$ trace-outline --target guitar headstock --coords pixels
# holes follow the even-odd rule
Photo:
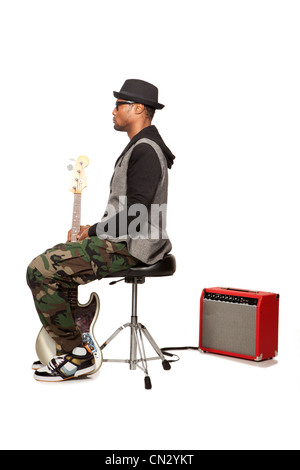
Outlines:
[[[76,161],[75,167],[73,172],[71,181],[69,189],[70,191],[76,194],[81,194],[82,191],[87,185],[86,177],[84,169],[89,163],[89,158],[83,155],[79,157],[78,157]]]

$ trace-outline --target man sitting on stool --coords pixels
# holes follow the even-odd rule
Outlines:
[[[82,341],[82,335],[73,318],[68,295],[68,291],[72,288],[132,267],[140,263],[151,265],[164,258],[171,250],[171,244],[166,231],[165,221],[168,186],[168,171],[172,166],[175,157],[165,144],[157,130],[151,123],[156,109],[165,107],[158,102],[158,89],[150,83],[140,80],[126,80],[119,92],[113,92],[117,99],[113,114],[114,129],[127,133],[130,141],[116,162],[110,188],[110,193],[105,214],[100,222],[93,225],[82,226],[75,243],[70,243],[70,230],[67,242],[55,246],[33,260],[27,269],[27,281],[32,293],[39,316],[48,333],[56,342],[59,355],[54,357],[47,366],[42,367],[35,371],[35,379],[42,381],[60,381],[92,373],[95,367],[93,354]]]

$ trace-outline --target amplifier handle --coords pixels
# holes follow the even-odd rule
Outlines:
[[[233,288],[228,287],[224,288],[226,287],[222,287],[222,289],[227,290],[231,290],[239,292],[246,292],[256,294],[260,293],[257,291],[246,290]]]

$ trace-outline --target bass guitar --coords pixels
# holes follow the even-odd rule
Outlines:
[[[100,309],[100,301],[99,296],[95,293],[91,294],[89,300],[85,305],[78,302],[78,287],[69,289],[69,301],[76,326],[81,330],[83,342],[88,345],[94,356],[95,360],[95,368],[93,374],[99,370],[102,364],[103,360],[102,352],[95,338],[94,331],[94,327],[98,317]],[[83,190],[87,185],[84,168],[90,163],[88,157],[84,156],[79,156],[76,162],[71,181],[70,190],[74,195],[71,234],[71,242],[77,242],[77,235],[80,231],[81,217],[81,194]],[[44,365],[48,364],[53,357],[57,354],[55,341],[50,336],[44,327],[39,332],[36,342],[36,351],[40,362]]]

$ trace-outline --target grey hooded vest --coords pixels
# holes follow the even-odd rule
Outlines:
[[[135,204],[129,208],[128,216],[136,216],[133,221],[129,224],[127,235],[115,237],[110,234],[116,233],[113,226],[109,228],[107,237],[110,241],[117,242],[126,242],[130,254],[144,263],[151,265],[162,259],[165,255],[171,251],[172,247],[166,231],[166,218],[168,187],[168,171],[166,159],[159,145],[147,138],[143,138],[134,143],[117,164],[110,185],[110,194],[106,209],[105,214],[97,228],[97,235],[103,239],[103,233],[102,228],[104,223],[108,225],[115,215],[121,213],[127,218],[126,202],[127,184],[127,173],[129,161],[133,150],[136,146],[142,143],[146,143],[152,146],[156,153],[161,166],[161,177],[154,197],[150,209],[140,204]],[[120,224],[126,224],[126,220],[120,220]]]

